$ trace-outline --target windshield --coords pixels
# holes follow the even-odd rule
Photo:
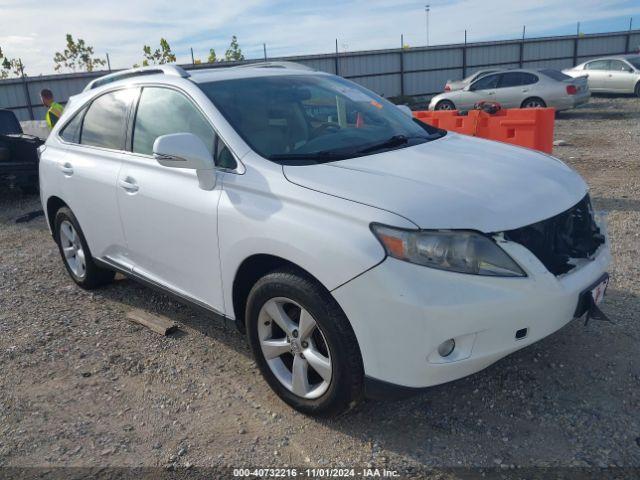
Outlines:
[[[549,69],[540,69],[539,72],[553,79],[559,81],[570,80],[573,78],[572,77],[561,72],[557,70]]]
[[[636,57],[633,57],[627,58],[627,61],[637,69],[640,70],[640,56]]]
[[[265,158],[275,161],[293,160],[318,162],[345,159],[418,144],[440,137],[444,132],[409,117],[394,105],[360,86],[338,77],[321,75],[286,75],[236,79],[205,83],[198,85],[252,149]]]

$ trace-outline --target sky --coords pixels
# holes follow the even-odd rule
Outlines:
[[[7,56],[21,58],[27,74],[32,76],[54,73],[53,54],[64,49],[66,33],[82,38],[93,47],[97,56],[109,54],[112,68],[126,68],[141,62],[144,43],[157,49],[161,36],[168,40],[179,63],[191,63],[190,47],[196,59],[206,60],[210,48],[214,48],[219,57],[224,55],[232,35],[236,35],[246,58],[261,58],[266,42],[268,57],[334,52],[336,37],[340,52],[400,47],[400,35],[404,34],[404,43],[410,46],[423,46],[427,43],[425,4],[430,2],[429,39],[431,45],[462,42],[467,29],[469,42],[521,37],[523,24],[529,37],[576,33],[576,22],[581,22],[581,31],[585,33],[627,30],[631,17],[635,28],[640,28],[640,0],[425,0],[420,2],[401,0],[312,1],[308,0],[126,0],[80,1],[76,0],[0,0],[0,47]]]

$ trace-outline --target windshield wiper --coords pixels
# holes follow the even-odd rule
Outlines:
[[[275,154],[268,157],[271,160],[280,162],[291,161],[295,161],[297,162],[307,160],[315,162],[329,161],[340,160],[349,157],[346,154],[329,151],[319,151],[321,152],[301,153],[293,153]]]
[[[399,135],[395,135],[382,142],[374,144],[364,148],[357,151],[358,154],[365,154],[389,148],[398,147],[409,143],[410,139],[421,139],[425,141],[433,139],[431,136],[408,136],[400,134]]]

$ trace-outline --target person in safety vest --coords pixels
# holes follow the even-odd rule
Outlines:
[[[45,115],[46,120],[48,128],[51,130],[55,125],[60,118],[63,112],[63,106],[55,102],[53,94],[50,89],[42,89],[40,93],[41,98],[42,102],[48,109]]]

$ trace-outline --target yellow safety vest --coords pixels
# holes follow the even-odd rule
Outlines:
[[[63,106],[53,101],[46,113],[46,121],[49,129],[53,128],[61,116],[64,110]]]

